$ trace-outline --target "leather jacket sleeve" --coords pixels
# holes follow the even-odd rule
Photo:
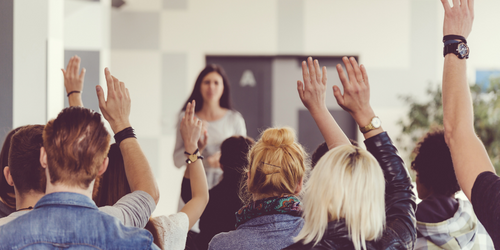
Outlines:
[[[415,216],[416,200],[415,195],[412,190],[411,180],[405,167],[403,161],[398,154],[397,150],[386,132],[384,132],[365,140],[365,144],[368,150],[378,161],[383,171],[386,182],[386,191],[385,195],[386,211],[386,228],[381,239],[377,241],[378,249],[413,249],[416,239],[416,221]]]

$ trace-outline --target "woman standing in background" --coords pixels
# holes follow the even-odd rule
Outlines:
[[[203,121],[203,134],[198,144],[201,155],[204,156],[203,164],[205,167],[209,189],[216,185],[219,182],[223,172],[220,168],[219,162],[220,154],[220,145],[225,139],[234,135],[246,136],[246,128],[244,119],[240,113],[232,109],[229,84],[226,74],[221,66],[213,64],[208,64],[201,72],[197,78],[193,91],[183,107],[180,117],[184,115],[187,103],[196,100],[195,116]],[[179,129],[177,129],[176,141],[174,153],[174,165],[179,168],[186,165],[186,157],[182,140]],[[191,154],[194,152],[187,152]]]

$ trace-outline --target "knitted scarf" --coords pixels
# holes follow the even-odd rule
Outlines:
[[[301,216],[301,209],[300,201],[296,197],[288,195],[284,195],[280,197],[272,197],[259,200],[255,201],[252,203],[239,209],[239,211],[235,213],[236,217],[236,223],[235,227],[237,228],[241,225],[254,218],[266,215],[279,214],[287,214],[295,216]]]

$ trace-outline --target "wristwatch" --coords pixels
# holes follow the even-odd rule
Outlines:
[[[370,131],[375,129],[380,128],[381,124],[381,121],[379,117],[378,116],[374,116],[376,117],[373,117],[369,125],[363,127],[359,127],[360,131],[364,134]]]
[[[468,59],[469,57],[469,48],[465,42],[454,40],[450,40],[444,43],[443,54],[445,56],[450,53],[456,54],[459,59]]]
[[[199,151],[199,149],[195,149],[197,150],[192,154],[187,153],[189,152],[184,152],[184,154],[186,154],[188,158],[187,160],[186,158],[186,163],[189,164],[193,163],[199,159],[204,159],[204,157],[202,156],[198,156],[197,154]]]

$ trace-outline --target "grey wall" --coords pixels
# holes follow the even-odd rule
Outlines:
[[[0,78],[0,143],[3,143],[6,134],[12,129],[13,123],[13,40],[14,4],[13,0],[1,0],[0,5]]]
[[[99,84],[99,75],[105,73],[99,71],[100,65],[100,51],[85,51],[69,50],[65,50],[64,57],[64,63],[65,68],[72,56],[77,55],[81,58],[81,63],[80,67],[86,69],[85,79],[84,84],[82,95],[82,100],[85,107],[96,111],[100,113],[98,101],[95,89],[95,86]],[[67,107],[69,106],[68,100],[66,97],[64,106]],[[66,94],[66,90],[64,90],[64,94]]]

